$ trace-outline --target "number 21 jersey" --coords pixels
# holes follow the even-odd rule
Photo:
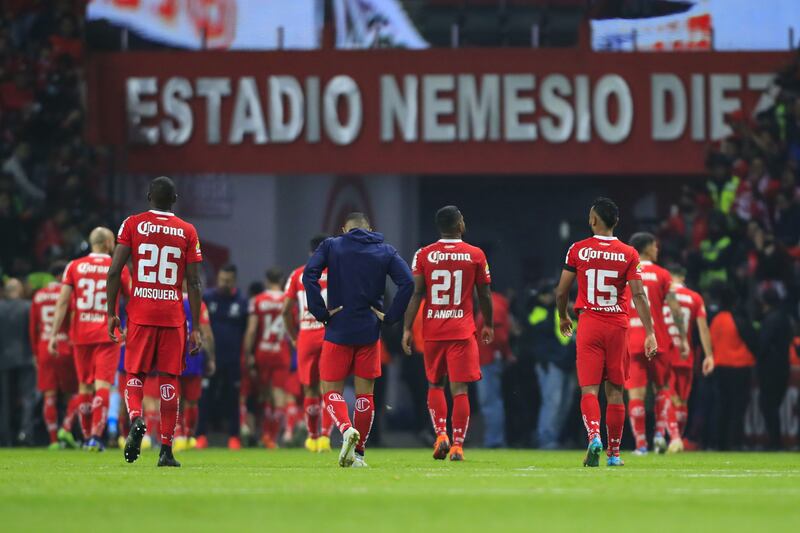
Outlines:
[[[141,325],[168,327],[181,327],[186,321],[182,300],[182,285],[187,264],[202,261],[202,254],[195,227],[169,212],[151,210],[128,218],[121,225],[118,236],[118,244],[130,247],[133,268],[131,273],[132,285],[130,301],[127,306],[128,317],[131,322]]]
[[[479,248],[468,244],[459,239],[442,239],[417,251],[414,257],[412,268],[414,276],[423,276],[426,287],[426,294],[423,315],[423,338],[428,341],[464,340],[474,335],[476,330],[473,312],[473,292],[476,284],[487,285],[491,283],[491,276],[484,252]]]
[[[628,294],[625,289],[628,281],[641,279],[641,269],[639,256],[634,248],[620,241],[616,237],[594,236],[573,244],[567,253],[564,269],[575,273],[578,280],[578,294],[575,304],[575,313],[589,312],[595,316],[625,328],[628,326]]]

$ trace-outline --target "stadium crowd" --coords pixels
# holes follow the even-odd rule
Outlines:
[[[800,303],[800,62],[800,55],[778,75],[754,114],[736,112],[728,118],[733,133],[708,151],[708,180],[687,180],[677,198],[663,198],[666,204],[674,202],[660,223],[641,222],[660,237],[661,263],[684,265],[687,285],[703,293],[707,303],[716,368],[709,378],[698,372],[689,406],[686,439],[702,449],[781,448],[780,410],[790,379],[790,365],[800,366],[797,326]],[[82,139],[81,55],[82,2],[11,0],[0,14],[0,245],[0,278],[0,445],[35,444],[46,442],[28,324],[31,297],[55,278],[50,272],[52,264],[87,254],[90,229],[110,224],[110,210],[101,193],[111,164],[101,148],[90,146]],[[572,423],[577,406],[574,342],[559,333],[555,310],[555,280],[544,279],[522,298],[494,294],[497,339],[481,353],[483,380],[471,394],[478,395],[488,447],[515,446],[563,447],[582,442],[581,429]],[[241,446],[240,436],[255,433],[253,419],[263,416],[246,387],[242,393],[240,356],[246,328],[248,303],[232,265],[221,270],[215,286],[204,293],[217,346],[216,368],[209,375],[200,405],[198,436],[218,427],[227,433],[229,447]],[[401,356],[398,331],[387,328],[384,364],[396,366],[409,394],[409,415],[406,419],[384,412],[378,414],[372,442],[379,444],[382,429],[406,430],[431,441],[425,397],[426,385],[421,359]],[[766,441],[744,437],[758,433],[752,417],[745,418],[756,384],[759,391],[756,403],[766,426]],[[299,423],[296,404],[289,400],[285,411],[287,429]],[[258,283],[249,290],[251,298],[264,290]],[[379,381],[375,396],[386,395]],[[302,402],[299,385],[292,396]]]

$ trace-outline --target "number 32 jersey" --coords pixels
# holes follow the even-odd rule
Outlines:
[[[576,313],[589,312],[598,317],[616,325],[627,328],[628,324],[628,293],[625,289],[629,280],[640,280],[641,267],[638,253],[634,248],[620,241],[616,237],[595,236],[572,244],[567,253],[564,269],[575,273],[578,280],[578,294],[574,308]]]
[[[195,227],[169,212],[150,210],[127,218],[121,225],[118,235],[118,244],[130,247],[133,268],[131,273],[132,285],[131,294],[127,309],[128,319],[132,322],[141,325],[168,327],[181,327],[186,321],[182,300],[182,285],[187,265],[202,261],[202,254]]]
[[[479,248],[468,244],[459,239],[443,239],[418,250],[414,257],[412,268],[414,276],[423,276],[426,287],[426,295],[423,313],[423,338],[427,341],[463,340],[475,335],[475,322],[473,314],[473,295],[475,284],[486,285],[491,284],[491,276],[484,252]]]

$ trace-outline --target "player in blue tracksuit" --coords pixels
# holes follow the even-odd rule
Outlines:
[[[320,362],[320,376],[325,408],[342,434],[344,440],[339,459],[340,466],[366,466],[363,460],[364,448],[374,417],[373,382],[381,373],[381,350],[379,341],[381,322],[394,323],[402,318],[411,296],[414,284],[410,268],[393,247],[385,243],[383,235],[372,231],[369,220],[363,213],[352,213],[346,218],[342,235],[324,240],[308,261],[303,276],[309,309],[316,319],[325,325],[325,335]],[[342,394],[345,379],[351,374],[355,374],[356,409],[352,424]],[[397,287],[397,292],[389,309],[384,314],[382,305],[388,275]],[[321,294],[320,277],[327,267],[327,306]]]

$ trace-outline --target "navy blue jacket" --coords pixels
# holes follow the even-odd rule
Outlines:
[[[371,344],[378,340],[380,331],[380,322],[370,308],[371,306],[382,311],[386,279],[388,274],[398,289],[391,306],[386,312],[384,321],[389,324],[399,321],[403,316],[413,291],[413,278],[409,267],[392,246],[384,243],[383,234],[356,229],[341,236],[326,239],[311,256],[305,268],[302,281],[305,288],[309,310],[319,322],[326,323],[325,339],[336,344],[351,345]],[[322,296],[319,280],[324,268],[328,268],[327,306]],[[328,310],[343,306],[342,310],[330,318]]]
[[[246,328],[247,319],[248,303],[246,299],[238,289],[232,294],[225,294],[215,288],[210,288],[204,292],[203,299],[208,308],[217,356],[217,366],[222,367],[236,369],[240,367],[240,357],[244,333]]]

